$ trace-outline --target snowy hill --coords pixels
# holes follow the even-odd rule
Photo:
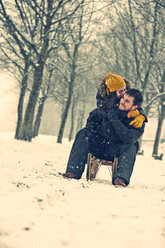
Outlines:
[[[127,188],[116,188],[111,184],[110,175],[106,167],[101,168],[97,178],[94,182],[87,182],[84,174],[82,180],[67,180],[57,175],[59,171],[64,172],[71,146],[66,139],[62,144],[56,144],[56,137],[41,135],[30,143],[14,140],[14,133],[8,133],[2,132],[0,135],[0,173],[1,177],[0,184],[0,248],[61,248],[65,247],[72,248],[140,248],[165,248],[165,165],[164,161],[154,160],[151,156],[152,151],[150,147],[145,147],[145,151],[144,156],[137,156],[134,172],[130,184]],[[165,147],[162,146],[163,151],[165,152]]]

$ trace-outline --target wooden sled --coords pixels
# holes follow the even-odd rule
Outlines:
[[[108,167],[108,169],[111,175],[113,175],[113,172],[117,170],[117,166],[118,160],[119,159],[115,158],[114,161],[110,161],[101,159],[95,157],[90,153],[88,154],[87,163],[87,170],[86,177],[87,181],[89,180],[93,181],[95,179],[100,167],[101,166],[103,165]],[[111,172],[110,169],[110,165],[111,167]]]
[[[159,155],[155,154],[151,155],[155,158],[154,159],[160,160],[164,159],[163,158],[164,153],[162,153]]]

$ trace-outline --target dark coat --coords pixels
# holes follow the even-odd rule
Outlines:
[[[79,179],[84,171],[87,160],[88,153],[92,153],[97,158],[109,160],[113,161],[116,156],[118,159],[117,169],[113,173],[112,182],[113,184],[116,177],[120,177],[125,180],[127,186],[129,184],[130,178],[132,173],[137,152],[138,148],[138,139],[142,134],[144,130],[144,123],[142,128],[135,128],[129,124],[132,119],[127,119],[127,111],[120,111],[117,109],[111,109],[106,112],[99,109],[94,109],[89,115],[87,122],[86,127],[80,130],[77,134],[71,150],[67,166],[66,172],[71,172],[75,174]]]
[[[128,112],[119,110],[116,108],[111,109],[106,112],[102,111],[99,111],[97,108],[90,112],[89,117],[87,120],[87,122],[86,126],[90,131],[96,135],[98,135],[102,138],[103,138],[112,145],[121,144],[125,143],[126,144],[135,144],[135,142],[138,147],[138,139],[140,138],[144,131],[144,125],[140,128],[135,128],[131,125],[128,124],[134,119],[130,118],[131,119],[127,118],[127,116]]]

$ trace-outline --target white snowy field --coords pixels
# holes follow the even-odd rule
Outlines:
[[[62,144],[56,144],[56,137],[41,135],[30,143],[14,140],[14,133],[0,132],[0,248],[67,248],[135,248],[165,248],[165,165],[164,161],[154,160],[151,156],[152,150],[148,147],[144,148],[145,152],[144,156],[137,156],[135,167],[130,185],[126,188],[115,188],[111,183],[110,175],[106,167],[102,167],[99,172],[97,179],[93,182],[87,182],[84,173],[81,180],[68,180],[58,176],[58,172],[64,172],[71,146],[65,138]],[[165,152],[165,147],[161,149]]]

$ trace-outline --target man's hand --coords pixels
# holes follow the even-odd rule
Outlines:
[[[135,118],[133,121],[131,121],[129,125],[132,125],[136,128],[141,128],[143,124],[144,120],[145,122],[145,117],[143,115],[139,115],[136,117]]]
[[[135,110],[130,110],[127,115],[128,118],[134,118],[138,116],[140,114],[138,110],[137,109]]]

